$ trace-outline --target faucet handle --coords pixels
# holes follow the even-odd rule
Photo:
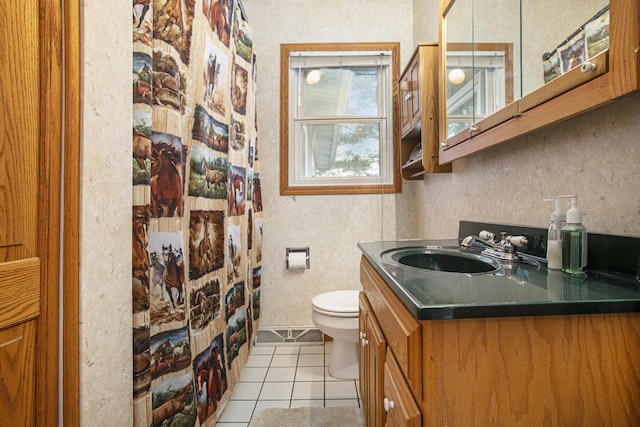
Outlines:
[[[507,238],[510,244],[517,247],[523,247],[527,245],[528,243],[528,239],[524,236],[511,236]]]
[[[495,234],[491,232],[484,230],[483,230],[479,232],[478,237],[479,237],[484,240],[492,241],[493,243],[495,236]]]

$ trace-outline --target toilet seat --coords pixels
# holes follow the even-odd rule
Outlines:
[[[358,317],[358,303],[359,291],[355,290],[342,290],[338,291],[333,291],[320,294],[312,298],[312,307],[316,312],[330,316],[339,317]]]

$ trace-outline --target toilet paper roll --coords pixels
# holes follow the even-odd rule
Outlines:
[[[290,269],[307,268],[307,257],[306,252],[301,251],[299,252],[289,252],[288,257],[288,268]]]

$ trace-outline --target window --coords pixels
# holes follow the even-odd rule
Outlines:
[[[400,132],[394,120],[398,113],[397,84],[399,73],[398,53],[399,43],[377,43],[363,44],[346,43],[342,44],[281,44],[281,195],[391,193],[400,191],[399,159],[396,147]]]

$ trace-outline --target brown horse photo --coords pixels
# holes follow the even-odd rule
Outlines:
[[[178,261],[175,253],[171,245],[167,247],[163,246],[163,256],[165,260],[164,266],[163,281],[166,290],[169,296],[173,308],[176,308],[177,304],[184,305],[184,261]],[[174,288],[177,294],[174,300]]]
[[[232,167],[229,173],[228,195],[229,215],[232,216],[244,215],[245,211],[245,200],[246,196],[245,191],[245,170],[240,168]]]
[[[183,163],[187,148],[184,146],[180,149],[170,142],[152,143],[152,150],[151,175],[150,181],[151,191],[151,213],[154,218],[179,216],[183,216],[184,163]]]
[[[176,425],[194,425],[195,421],[195,409],[193,403],[193,393],[194,389],[192,376],[191,373],[173,378],[162,383],[155,388],[153,392],[154,396],[152,400],[154,404],[152,411],[152,427],[160,427],[164,424],[168,427],[176,420]],[[182,418],[181,422],[177,422],[178,418]]]
[[[132,292],[133,312],[139,312],[149,308],[149,284],[150,264],[148,251],[147,249],[149,241],[148,231],[150,214],[148,205],[133,206],[132,231]]]
[[[185,288],[186,275],[184,261],[185,252],[182,240],[183,232],[171,232],[155,231],[150,234],[149,249],[151,265],[150,314],[151,321],[157,324],[161,324],[184,320],[186,315]]]
[[[193,28],[193,22],[195,11],[195,0],[153,0],[153,38],[167,43],[174,47],[180,56],[183,63],[189,64],[190,60],[190,56],[191,39]]]
[[[189,228],[189,279],[193,280],[222,267],[224,262],[224,211],[190,211]]]
[[[218,404],[227,389],[227,374],[224,361],[224,354],[222,350],[222,333],[212,341],[211,345],[195,358],[193,365],[195,374],[197,410],[198,418],[201,424],[218,410]]]

